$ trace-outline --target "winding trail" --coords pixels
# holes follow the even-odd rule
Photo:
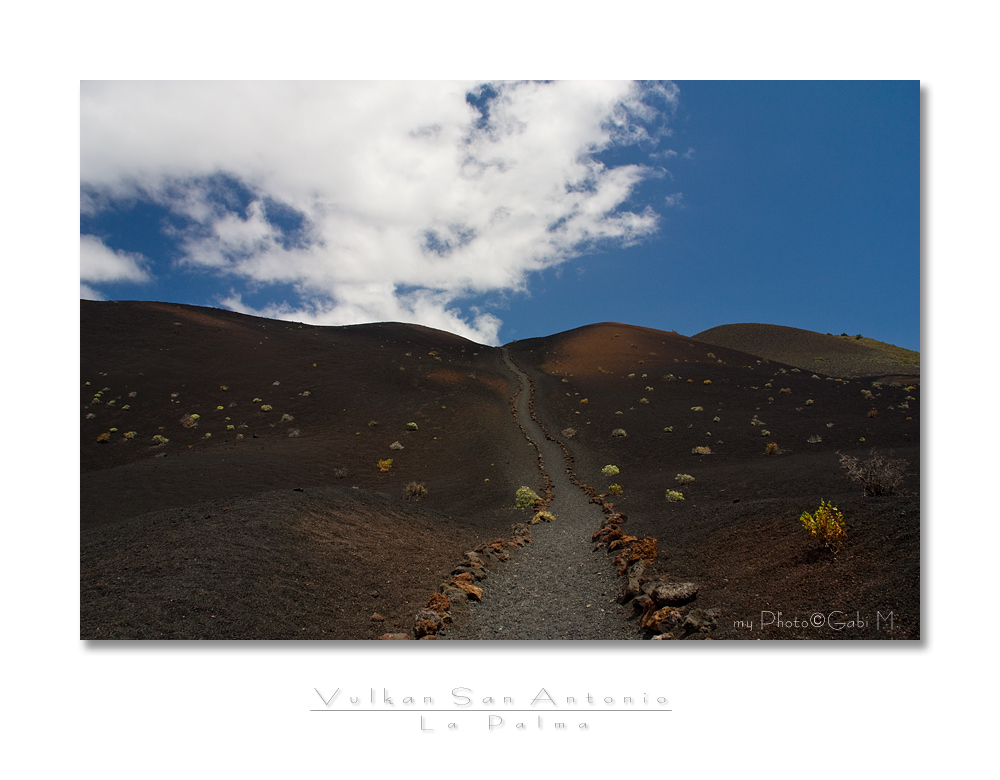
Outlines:
[[[556,516],[556,522],[531,525],[532,543],[515,552],[507,562],[492,569],[487,578],[479,583],[484,590],[482,602],[472,602],[451,633],[456,639],[563,640],[609,640],[638,639],[636,626],[627,619],[626,610],[616,602],[620,584],[608,556],[601,552],[593,552],[592,535],[601,525],[602,512],[570,478],[561,446],[548,438],[532,413],[531,378],[512,359],[507,348],[502,348],[501,359],[518,380],[518,390],[511,403],[515,419],[539,454],[539,463],[551,500],[549,510]]]

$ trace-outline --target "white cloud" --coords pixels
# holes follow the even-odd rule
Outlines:
[[[639,144],[651,149],[667,134],[663,115],[677,100],[673,86],[609,82],[516,83],[496,85],[486,121],[465,97],[477,84],[444,82],[84,82],[81,92],[81,177],[86,190],[83,206],[92,213],[117,198],[149,198],[185,217],[190,226],[179,236],[184,265],[259,282],[293,284],[303,303],[294,308],[277,301],[261,310],[271,315],[286,308],[308,321],[335,324],[391,318],[422,322],[495,344],[499,322],[492,316],[465,317],[454,305],[459,298],[499,290],[524,290],[530,272],[557,265],[602,241],[633,243],[656,231],[658,215],[649,209],[630,210],[624,206],[640,181],[658,172],[638,165],[604,166],[594,155],[618,143]],[[222,208],[210,182],[219,173],[240,181],[251,195],[249,208]],[[277,203],[301,216],[302,227],[292,242],[269,212]],[[243,305],[234,297],[226,305]]]
[[[86,284],[81,282],[80,287],[80,299],[98,301],[106,300],[106,297],[98,291]]]
[[[152,279],[145,267],[148,261],[140,254],[111,249],[95,236],[82,234],[80,248],[80,277],[83,282],[99,283],[106,282],[146,282]],[[100,294],[88,287],[86,289],[92,294]]]

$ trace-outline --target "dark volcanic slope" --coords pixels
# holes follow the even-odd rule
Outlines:
[[[613,480],[625,489],[614,508],[627,514],[626,532],[659,539],[658,569],[677,579],[699,584],[698,605],[720,610],[718,638],[910,638],[919,637],[919,389],[823,377],[674,334],[616,324],[603,324],[510,345],[515,358],[533,372],[539,390],[538,412],[575,457],[578,477],[604,493]],[[872,447],[910,461],[909,475],[899,496],[866,499],[840,466],[838,451],[866,457]],[[869,616],[894,612],[896,628],[891,634],[870,625],[847,632],[805,627],[759,630],[762,612],[804,617],[840,610]],[[798,522],[802,511],[815,512],[821,500],[831,501],[844,512],[849,540],[836,558],[813,540]],[[599,472],[606,463],[618,466],[621,474],[610,480]],[[665,498],[667,489],[681,490],[686,500],[672,503]],[[779,455],[764,455],[767,442],[779,444]],[[679,473],[696,479],[686,486],[675,481]],[[695,447],[710,447],[711,455],[695,454]]]
[[[273,637],[288,637],[305,625],[309,636],[370,637],[392,627],[392,604],[403,605],[417,591],[429,595],[466,549],[506,533],[521,518],[510,503],[517,484],[538,485],[538,469],[509,413],[511,374],[499,364],[498,351],[444,332],[403,324],[320,328],[176,304],[81,301],[81,430],[82,636],[259,637],[266,622],[244,594],[249,582],[268,583],[312,582],[299,593],[303,606],[292,620],[274,620]],[[231,604],[228,619],[221,623],[185,622],[163,612],[172,603]],[[429,491],[418,507],[403,498],[403,487],[415,480]],[[316,583],[326,583],[321,611],[311,599]],[[318,534],[327,540],[311,556],[304,541]],[[354,502],[339,501],[331,485],[351,491]],[[370,623],[375,611],[389,619],[386,627]],[[377,591],[380,596],[359,602],[357,594]],[[376,463],[391,458],[391,469],[381,473]]]
[[[847,335],[835,336],[785,326],[751,323],[742,323],[715,327],[697,334],[693,338],[709,345],[734,349],[805,370],[842,378],[898,375],[920,377],[920,354],[868,338]]]
[[[543,491],[535,453],[510,415],[514,380],[497,351],[443,332],[395,323],[325,329],[176,304],[81,302],[81,636],[85,638],[374,638],[387,631],[411,631],[415,613],[470,548],[509,533],[525,516],[511,505],[519,484]],[[698,335],[728,335],[728,344],[712,345],[674,333],[607,323],[509,345],[510,353],[534,381],[536,415],[574,456],[576,476],[603,493],[610,486],[601,466],[617,464],[628,534],[657,537],[659,556],[652,569],[700,586],[695,606],[718,611],[716,638],[915,638],[920,636],[919,387],[905,382],[873,382],[871,378],[903,374],[906,365],[870,359],[876,348],[787,328],[729,326]],[[871,448],[909,460],[909,473],[899,495],[866,499],[840,468],[838,452],[866,456]],[[841,507],[847,523],[848,540],[836,558],[807,534],[797,519],[825,499]],[[836,612],[860,616],[862,624],[847,628],[760,625],[762,615],[780,612],[786,620]],[[846,379],[795,367],[816,364],[846,375],[876,368],[866,379]],[[413,480],[427,486],[420,504],[404,499],[404,487]],[[669,502],[665,490],[682,490],[685,501]],[[892,613],[893,631],[875,621]],[[549,470],[563,467],[557,455],[546,460]],[[681,486],[675,475],[690,474],[696,481]],[[764,455],[768,442],[779,445],[779,455]]]

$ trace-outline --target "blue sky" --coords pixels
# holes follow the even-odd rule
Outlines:
[[[322,324],[391,320],[420,322],[494,344],[611,320],[691,334],[732,322],[765,322],[836,333],[859,333],[913,349],[920,347],[920,94],[918,81],[645,82],[498,83],[426,82],[84,82],[81,89],[81,297],[176,301]]]

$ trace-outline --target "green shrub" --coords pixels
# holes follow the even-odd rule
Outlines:
[[[766,444],[765,451],[765,455],[774,455],[779,454],[779,448],[776,442],[771,441]]]
[[[394,461],[390,458],[386,459],[382,459],[377,462],[377,468],[381,473],[385,473],[389,472]]]
[[[601,472],[606,477],[616,476],[621,472],[617,466],[609,464],[604,467]]]
[[[805,512],[801,513],[800,520],[803,525],[812,535],[818,539],[836,555],[846,537],[843,515],[837,508],[828,502],[822,501],[815,515]]]
[[[669,501],[674,502],[685,501],[684,497],[682,493],[676,490],[668,489],[666,492],[665,496]]]
[[[515,507],[521,510],[533,508],[542,502],[541,497],[528,487],[524,486],[517,489],[515,496]]]
[[[687,484],[692,483],[696,480],[694,477],[688,474],[677,474],[675,478],[676,481],[681,484]]]
[[[614,496],[618,496],[622,495],[624,491],[623,487],[620,484],[614,483],[608,486],[608,494]]]

